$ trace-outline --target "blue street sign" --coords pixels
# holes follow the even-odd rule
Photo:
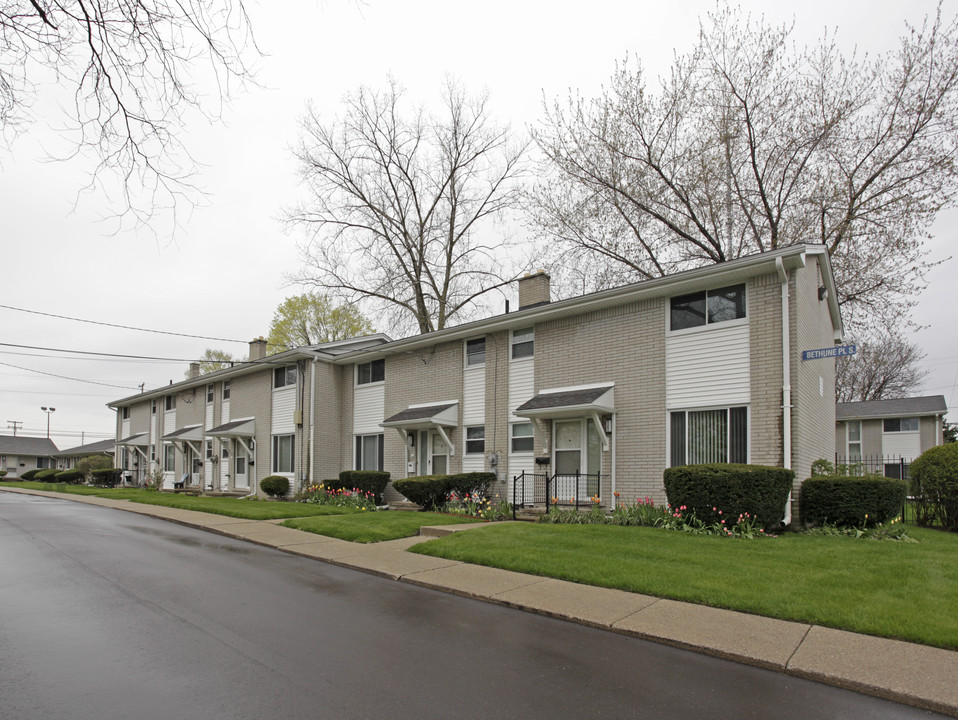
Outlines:
[[[821,349],[802,351],[802,361],[809,360],[839,357],[847,357],[857,354],[857,345],[847,345],[845,346],[835,346]]]

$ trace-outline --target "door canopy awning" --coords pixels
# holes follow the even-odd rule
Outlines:
[[[134,447],[147,447],[149,443],[148,435],[145,431],[140,433],[137,433],[116,442],[116,445]]]
[[[198,424],[185,427],[174,431],[161,437],[160,441],[171,441],[198,442],[202,441],[203,437],[202,426]]]
[[[423,429],[432,429],[440,427],[456,427],[458,423],[458,400],[444,403],[434,403],[426,405],[414,405],[384,420],[380,425],[385,428],[394,428],[408,431]]]
[[[603,450],[607,451],[611,448],[600,418],[614,413],[614,386],[612,382],[598,385],[559,388],[542,390],[515,410],[514,415],[538,420],[555,419],[589,418],[594,423],[602,442]]]
[[[211,429],[206,432],[207,436],[227,438],[233,438],[254,437],[254,418],[247,418],[229,422]]]
[[[515,415],[522,417],[547,419],[564,418],[579,418],[593,414],[612,414],[614,410],[614,387],[612,383],[602,385],[549,389],[542,390],[535,396],[518,407],[515,411]]]

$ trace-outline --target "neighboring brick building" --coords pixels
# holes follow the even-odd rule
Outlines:
[[[814,460],[831,455],[835,417],[834,359],[801,362],[801,351],[826,347],[841,341],[843,332],[830,265],[823,247],[799,245],[567,300],[550,302],[549,276],[541,272],[519,279],[519,310],[427,334],[391,341],[382,335],[296,350],[234,367],[110,404],[118,410],[118,446],[170,468],[168,479],[200,476],[207,486],[244,489],[280,464],[297,483],[333,476],[340,469],[385,468],[393,477],[489,469],[497,473],[499,494],[512,494],[515,477],[559,477],[551,488],[559,495],[598,496],[607,506],[617,492],[624,500],[648,496],[664,501],[663,470],[671,464],[729,461],[791,466],[796,472],[796,492]],[[222,448],[254,460],[255,472],[224,474]],[[280,366],[291,367],[289,397],[280,398],[275,378]],[[150,410],[150,402],[171,402],[177,405],[175,418]],[[230,382],[233,403],[224,415],[219,395],[223,382]],[[183,415],[184,403],[200,403],[207,387],[206,413]],[[220,456],[219,468],[199,461]],[[528,495],[533,484],[521,481],[520,488]]]
[[[839,464],[862,464],[867,471],[898,478],[907,477],[907,466],[917,457],[931,447],[943,444],[944,418],[947,413],[947,405],[943,395],[846,403],[837,403],[836,411],[835,456]]]

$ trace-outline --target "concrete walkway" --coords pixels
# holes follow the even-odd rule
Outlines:
[[[254,521],[111,499],[1,487],[8,491],[59,498],[143,514],[392,579],[541,614],[762,667],[958,717],[958,652],[820,627],[540,577],[406,552],[409,547],[449,532],[480,529],[485,525],[466,525],[423,528],[423,536],[372,544],[357,544],[282,527],[279,521]]]

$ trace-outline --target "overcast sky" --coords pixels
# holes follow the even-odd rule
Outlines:
[[[38,107],[45,115],[0,154],[0,305],[111,323],[237,340],[216,342],[115,329],[0,308],[1,343],[181,359],[171,362],[73,358],[43,350],[0,345],[0,433],[10,434],[8,420],[23,423],[18,434],[45,435],[47,418],[40,406],[57,407],[50,419],[52,438],[63,449],[112,435],[116,421],[106,402],[183,378],[189,361],[211,346],[245,356],[248,340],[267,333],[274,307],[298,289],[285,285],[284,274],[298,269],[297,235],[286,234],[279,219],[284,208],[302,197],[290,152],[307,99],[323,114],[336,114],[343,94],[361,84],[382,86],[391,73],[417,102],[434,103],[445,75],[457,76],[469,90],[489,89],[493,117],[521,131],[541,117],[542,98],[565,96],[571,90],[593,96],[628,52],[639,58],[651,78],[666,74],[675,52],[686,52],[695,40],[699,18],[714,7],[713,2],[648,3],[595,0],[589,3],[500,1],[466,4],[389,0],[302,2],[282,5],[252,1],[247,5],[259,44],[266,54],[259,63],[260,88],[241,94],[224,112],[222,125],[194,122],[182,138],[203,166],[197,179],[210,201],[182,219],[174,240],[131,229],[109,235],[111,227],[99,221],[111,208],[101,195],[84,195],[73,205],[91,167],[82,161],[44,162],[45,150],[58,148],[56,115],[42,110],[54,98],[50,92]],[[895,2],[813,1],[787,11],[782,3],[742,2],[743,8],[777,22],[795,20],[797,42],[812,43],[827,28],[837,29],[840,46],[875,53],[894,48],[907,20],[917,24],[937,6],[930,0]],[[958,409],[958,337],[955,307],[956,260],[948,260],[932,272],[915,319],[929,327],[913,335],[927,354],[925,364],[931,373],[923,393],[942,395]],[[938,221],[928,245],[932,258],[943,260],[955,252],[958,213],[952,211]],[[946,17],[956,14],[958,0],[943,3]]]

